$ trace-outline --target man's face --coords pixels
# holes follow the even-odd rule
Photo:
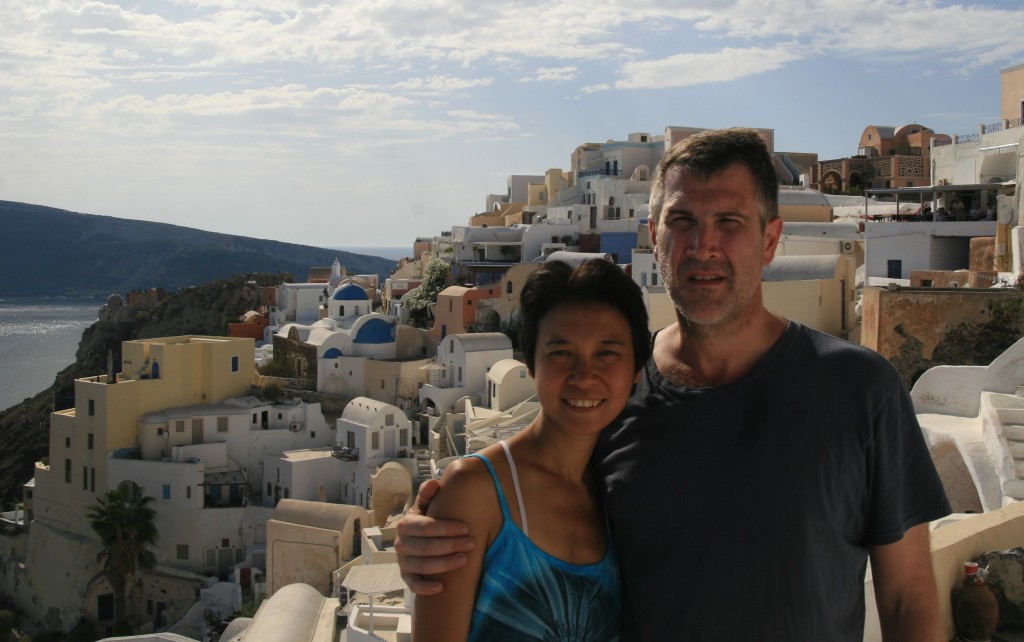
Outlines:
[[[678,312],[690,324],[725,326],[754,313],[762,307],[761,290],[761,269],[772,260],[782,229],[782,219],[771,220],[762,230],[759,206],[752,174],[742,165],[733,165],[705,180],[689,172],[674,167],[665,177],[665,196],[659,223],[655,226],[653,216],[649,222],[663,281]]]

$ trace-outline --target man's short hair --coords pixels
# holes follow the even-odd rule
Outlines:
[[[748,128],[732,128],[716,130],[706,130],[691,136],[674,145],[658,163],[650,197],[650,216],[658,224],[665,197],[665,181],[667,173],[673,169],[691,172],[705,180],[735,164],[748,169],[753,177],[756,196],[760,209],[762,227],[769,221],[779,216],[778,205],[778,180],[772,157],[762,137],[756,130]]]
[[[629,325],[634,355],[634,371],[640,371],[650,354],[650,335],[646,308],[640,288],[620,267],[604,259],[589,259],[573,267],[562,261],[547,261],[527,278],[520,295],[520,318],[519,339],[524,361],[530,373],[534,373],[535,358],[540,322],[554,309],[568,305],[594,305],[605,306],[620,313]]]

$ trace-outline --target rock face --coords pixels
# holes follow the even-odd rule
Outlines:
[[[998,599],[1000,608],[1000,630],[1006,629],[1024,634],[1024,546],[1002,551],[988,552],[980,556],[977,561],[980,567],[988,567],[989,572],[986,580]]]
[[[114,371],[120,371],[121,342],[127,340],[191,334],[221,336],[226,335],[227,323],[236,321],[241,314],[257,307],[259,288],[279,283],[290,275],[251,274],[212,282],[202,286],[183,289],[163,299],[152,309],[126,314],[124,309],[112,310],[110,298],[105,309],[109,312],[84,331],[76,355],[76,361],[58,374],[52,387],[19,404],[0,413],[0,499],[5,507],[21,500],[23,484],[32,478],[35,462],[48,455],[49,421],[51,412],[74,406],[74,379],[106,373],[109,353],[113,355]]]

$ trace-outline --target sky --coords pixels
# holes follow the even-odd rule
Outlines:
[[[1024,63],[1024,9],[1019,0],[962,4],[925,0],[605,0],[601,2],[440,0],[348,0],[332,3],[297,0],[147,0],[128,3],[57,0],[0,0],[0,198],[87,213],[170,223],[212,231],[321,246],[402,246],[466,223],[485,206],[487,195],[506,193],[508,176],[568,168],[572,150],[584,143],[626,139],[631,132],[662,134],[667,126],[704,127],[748,126],[775,130],[775,150],[817,153],[822,161],[854,154],[865,126],[920,123],[940,133],[965,134],[1000,119],[1000,69]]]

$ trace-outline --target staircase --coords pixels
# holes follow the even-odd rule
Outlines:
[[[1018,500],[1024,500],[1024,409],[1012,408],[1000,408],[997,412],[1001,423],[1004,437],[1006,438],[1011,457],[1013,457],[1015,478],[1006,480],[1002,483],[1002,490],[1005,496]]]
[[[431,478],[431,472],[429,451],[424,450],[414,452],[415,453],[417,473],[415,482],[418,483]]]

